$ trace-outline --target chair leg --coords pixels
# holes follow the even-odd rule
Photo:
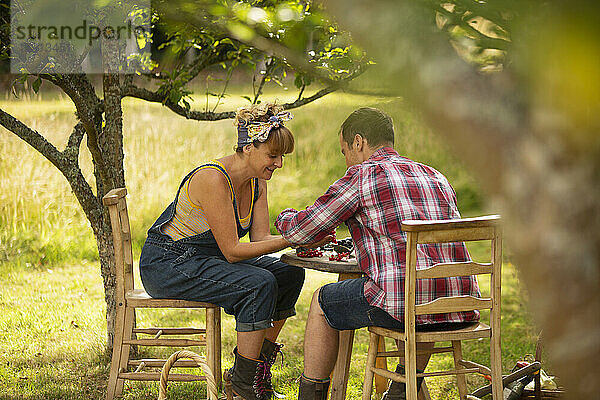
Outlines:
[[[421,387],[418,393],[418,400],[431,400],[431,399],[426,382],[427,381],[423,380]]]
[[[216,381],[220,383],[220,377],[221,371],[217,367],[217,332],[219,331],[217,325],[217,309],[213,308],[206,308],[206,354],[207,362],[211,369]],[[217,387],[220,385],[217,382]]]
[[[222,382],[221,349],[221,307],[215,309],[215,368],[216,372],[215,373],[216,384],[219,391],[222,387]]]
[[[362,400],[370,400],[372,395],[374,374],[371,368],[375,366],[376,357],[379,345],[379,341],[383,339],[378,335],[371,332],[370,335],[370,340],[366,364],[364,381],[363,384],[363,389]]]
[[[133,331],[133,325],[135,318],[135,309],[127,307],[125,309],[124,322],[123,339],[128,340],[132,339]],[[123,371],[127,370],[130,356],[130,345],[123,344],[121,347],[122,348],[119,365],[119,371]],[[115,392],[115,396],[121,396],[123,391],[124,384],[124,380],[117,378]]]
[[[460,362],[463,358],[462,354],[462,350],[461,341],[457,340],[458,341],[452,341],[453,354],[454,358],[454,366],[456,370],[461,366]],[[456,376],[459,395],[460,399],[463,400],[466,398],[467,390],[466,382],[466,378],[464,374],[457,374]]]
[[[122,353],[123,341],[125,325],[125,306],[117,306],[115,325],[115,331],[113,341],[113,349],[112,353],[111,366],[108,383],[106,400],[113,400],[116,395],[118,396],[117,391],[118,375],[121,363],[120,361]]]
[[[406,388],[406,400],[417,400],[416,371],[416,341],[414,335],[407,335],[405,343],[405,366]]]
[[[386,391],[388,384],[388,379],[384,377],[379,375],[374,375],[376,394],[380,396]],[[387,370],[387,358],[383,357],[378,357],[375,361],[375,366],[378,368]],[[386,352],[385,337],[380,337],[378,345],[378,352]]]
[[[502,400],[503,398],[502,370],[501,359],[500,337],[499,333],[495,334],[493,332],[490,342],[490,357],[492,385],[492,400]]]

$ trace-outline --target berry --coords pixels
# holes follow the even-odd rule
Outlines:
[[[323,252],[317,249],[312,249],[302,248],[302,250],[298,251],[298,248],[296,253],[298,257],[308,258],[313,257],[321,257],[323,256]]]

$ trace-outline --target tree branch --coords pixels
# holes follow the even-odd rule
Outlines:
[[[138,87],[130,83],[122,89],[121,93],[123,97],[132,97],[151,102],[161,103],[176,113],[183,116],[188,119],[203,121],[212,121],[235,118],[235,111],[221,112],[217,113],[213,112],[202,112],[190,110],[177,104],[170,102],[167,95],[162,94],[157,91],[154,92],[144,88]],[[293,102],[282,104],[285,109],[291,109],[299,107],[314,101],[347,85],[353,79],[360,75],[366,70],[367,66],[365,64],[354,73],[343,79],[334,82],[330,85],[320,90],[311,96],[300,98]]]
[[[282,104],[282,107],[287,110],[297,108],[312,102],[322,97],[339,89],[340,86],[333,85],[320,90],[311,96],[302,98],[299,98],[293,102],[289,103]]]
[[[434,9],[448,18],[450,25],[460,27],[468,34],[474,37],[480,47],[506,51],[508,48],[509,42],[503,39],[491,37],[476,29],[469,24],[469,22],[461,19],[455,14],[447,10],[443,6],[438,6]]]
[[[235,117],[235,112],[221,112],[217,113],[213,112],[204,112],[189,110],[168,100],[168,95],[166,95],[133,85],[128,85],[122,89],[121,94],[124,97],[132,97],[151,102],[161,103],[176,113],[188,119],[206,121],[213,121],[231,118]]]
[[[77,163],[77,155],[74,155],[76,142],[80,143],[83,136],[83,128],[81,123],[77,124],[69,139],[69,143],[64,152],[61,152],[44,137],[5,111],[0,108],[0,125],[16,135],[21,139],[26,142],[47,159],[64,175],[73,190],[89,220],[92,221],[102,213],[102,207],[94,195],[88,183],[82,173]]]
[[[69,138],[67,145],[62,153],[66,158],[70,162],[75,164],[78,158],[79,153],[79,149],[82,141],[85,134],[85,129],[82,123],[80,122],[75,125],[75,126]]]
[[[304,83],[303,82],[302,86],[299,91],[298,96],[296,101],[300,100],[301,99],[305,89],[306,89],[306,84]]]
[[[49,81],[57,86],[65,92],[73,102],[77,111],[77,116],[83,125],[87,134],[87,145],[95,164],[100,171],[105,171],[104,162],[101,151],[98,144],[98,135],[102,128],[102,115],[104,108],[104,104],[96,95],[95,90],[88,77],[84,74],[55,75],[47,74],[40,74],[39,76]]]
[[[275,61],[274,57],[271,56],[266,64],[265,71],[265,72],[262,77],[257,91],[256,91],[254,99],[252,104],[256,104],[258,100],[258,99],[262,93],[263,88],[266,81],[272,71]]]
[[[197,76],[200,72],[204,70],[210,66],[222,61],[220,51],[216,51],[215,49],[211,49],[211,51],[209,54],[205,54],[204,57],[197,57],[195,60],[185,67],[185,70],[188,76],[182,81],[186,84]]]
[[[46,158],[60,170],[62,171],[65,165],[65,160],[63,154],[51,143],[43,136],[36,131],[30,128],[20,121],[8,113],[1,109],[0,110],[0,125],[16,135],[21,139],[29,144]]]

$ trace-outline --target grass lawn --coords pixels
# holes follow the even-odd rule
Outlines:
[[[99,399],[104,397],[110,359],[105,356],[105,302],[93,235],[65,180],[49,162],[13,135],[4,130],[0,130],[0,300],[0,400],[33,399]],[[294,111],[296,118],[288,124],[296,136],[296,150],[284,160],[284,168],[277,171],[269,184],[269,199],[271,218],[285,207],[301,208],[309,204],[346,170],[339,148],[337,134],[340,124],[351,111],[360,106],[375,106],[392,115],[396,128],[396,148],[400,153],[433,166],[446,174],[456,190],[463,215],[470,216],[491,212],[473,178],[442,141],[421,124],[418,117],[400,99],[335,94]],[[138,255],[146,230],[172,198],[181,178],[197,164],[230,153],[235,140],[231,121],[209,122],[186,121],[160,106],[126,100],[124,114],[125,165],[135,251]],[[509,371],[517,359],[534,351],[535,330],[516,268],[507,256],[504,266],[503,281],[503,321],[502,344],[504,371]],[[303,332],[311,295],[318,286],[337,278],[333,275],[310,270],[297,309],[298,315],[290,320],[281,337],[286,358],[273,369],[275,386],[293,400],[297,390],[296,380],[302,369]],[[74,107],[65,100],[0,101],[0,106],[49,138],[59,149],[63,148],[75,122]],[[349,399],[360,398],[368,340],[367,332],[363,329],[356,332],[348,394]],[[192,324],[203,321],[203,314],[195,311],[158,311],[141,312],[138,316],[139,326],[157,323]],[[205,399],[204,384],[171,384],[169,390],[170,399]],[[235,335],[233,318],[223,315],[223,366],[231,366]],[[151,399],[157,397],[157,383],[126,385],[125,399]],[[434,398],[457,398],[452,378],[427,381]],[[464,348],[467,357],[487,363],[487,341],[473,341]],[[92,167],[84,143],[81,155],[82,171],[93,182]],[[226,99],[226,109],[244,104],[233,96]],[[431,368],[452,363],[449,356],[430,363]],[[480,385],[483,378],[474,377],[469,384]],[[288,100],[284,93],[276,95],[281,103]],[[483,249],[471,248],[476,259]],[[163,349],[163,357],[173,350]]]
[[[3,286],[0,301],[0,399],[101,399],[105,394],[109,360],[104,354],[105,327],[103,295],[98,262],[83,262],[56,268],[12,271],[2,275]],[[527,312],[515,268],[509,263],[505,263],[503,275],[503,317],[502,346],[504,371],[508,371],[519,357],[534,351],[535,332]],[[297,391],[296,379],[302,371],[302,355],[303,333],[312,292],[321,285],[336,279],[335,275],[308,270],[306,282],[297,307],[298,315],[289,321],[280,338],[285,345],[283,367],[279,360],[274,369],[274,381],[277,388],[293,399]],[[369,336],[364,328],[356,331],[348,393],[350,399],[360,399]],[[187,326],[203,322],[204,316],[201,311],[151,310],[138,313],[139,325],[152,326],[160,323],[168,325],[180,323]],[[204,384],[176,384],[169,385],[169,399],[205,399]],[[223,313],[223,366],[231,366],[235,335],[233,318]],[[124,399],[151,399],[157,397],[158,383],[126,383]],[[429,384],[433,398],[458,398],[452,378],[430,379]],[[488,352],[487,341],[472,341],[465,344],[465,356],[487,363]],[[438,367],[451,365],[451,356],[438,356],[428,367],[432,370]],[[482,378],[472,377],[469,382],[473,385],[483,384]],[[167,357],[173,349],[158,349],[158,354]]]

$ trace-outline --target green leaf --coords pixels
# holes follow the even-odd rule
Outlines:
[[[42,81],[40,77],[36,77],[38,78],[33,82],[32,87],[35,93],[38,93],[42,83]]]

